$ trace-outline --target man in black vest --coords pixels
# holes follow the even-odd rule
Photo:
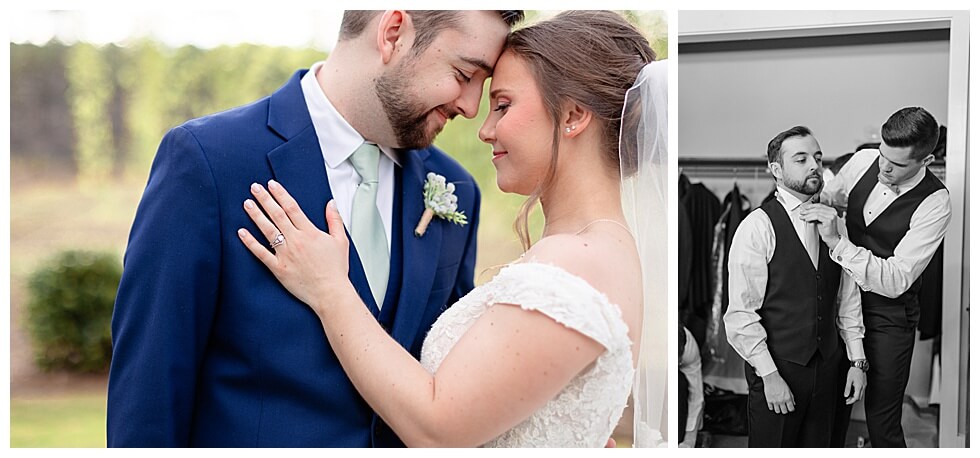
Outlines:
[[[729,257],[729,280],[730,302],[724,321],[729,342],[747,363],[749,447],[829,447],[837,400],[846,396],[848,405],[863,397],[865,383],[863,339],[864,331],[858,290],[853,280],[841,274],[840,267],[830,260],[828,247],[821,241],[815,224],[804,222],[799,213],[804,204],[819,194],[823,184],[822,151],[809,129],[798,126],[781,133],[771,140],[768,147],[769,166],[777,185],[776,196],[748,215],[736,230]],[[845,384],[837,382],[844,352],[857,366],[847,370]]]
[[[824,201],[838,208],[846,208],[846,235],[838,231],[838,216],[833,208],[820,204],[807,205],[801,213],[807,222],[817,222],[821,238],[830,250],[831,258],[860,286],[864,319],[867,329],[865,341],[869,363],[867,399],[865,405],[871,444],[875,447],[906,447],[900,419],[905,390],[908,380],[916,327],[920,313],[917,297],[921,284],[920,276],[942,241],[951,215],[949,194],[942,182],[928,170],[939,135],[939,127],[935,119],[924,108],[910,107],[895,112],[883,125],[881,131],[882,143],[878,150],[863,150],[856,153],[824,191]],[[844,408],[838,424],[838,446],[842,444],[850,409]]]

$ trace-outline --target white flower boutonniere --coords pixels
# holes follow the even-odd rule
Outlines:
[[[423,190],[423,197],[425,209],[414,232],[417,238],[423,236],[434,215],[461,226],[467,224],[467,219],[464,213],[457,211],[457,197],[454,193],[455,189],[454,183],[446,183],[445,177],[429,171]]]

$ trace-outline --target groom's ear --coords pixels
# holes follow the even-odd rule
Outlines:
[[[777,162],[772,162],[768,164],[771,173],[775,179],[780,180],[782,179],[782,172],[781,165]]]
[[[564,106],[562,112],[562,118],[559,126],[564,136],[570,138],[574,138],[589,125],[593,117],[593,113],[577,103],[573,102],[567,102]]]
[[[377,45],[382,61],[386,65],[392,61],[396,55],[409,52],[414,36],[414,28],[412,24],[411,18],[406,11],[400,10],[389,10],[382,13],[377,31]]]

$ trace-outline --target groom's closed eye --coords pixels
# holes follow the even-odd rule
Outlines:
[[[473,76],[469,75],[468,75],[458,68],[454,68],[457,74],[457,80],[462,81],[460,82],[470,83]]]
[[[481,70],[488,75],[492,73],[493,67],[488,63],[482,59],[477,58],[465,57],[460,57],[461,60],[467,64]]]

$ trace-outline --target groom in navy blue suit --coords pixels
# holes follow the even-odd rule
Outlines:
[[[358,182],[345,160],[359,144],[377,145],[389,168],[381,167],[378,211],[383,215],[390,259],[382,304],[376,303],[354,240],[351,245],[349,278],[372,313],[397,342],[417,359],[426,333],[440,313],[472,289],[480,195],[473,178],[443,151],[429,145],[446,121],[459,113],[470,119],[477,114],[483,83],[500,53],[508,29],[524,15],[518,11],[361,11],[345,13],[340,39],[328,61],[299,72],[274,94],[248,105],[188,122],[171,130],[162,141],[132,228],[112,323],[113,352],[108,391],[107,441],[109,446],[326,447],[401,446],[401,442],[358,394],[333,354],[314,312],[288,292],[240,241],[235,232],[242,227],[259,234],[243,208],[251,184],[277,180],[293,195],[304,212],[322,230],[326,230],[324,208],[329,200],[353,194],[349,188]],[[423,184],[429,171],[455,183],[459,209],[470,219],[465,227],[435,218],[421,238],[412,233],[423,212]]]

